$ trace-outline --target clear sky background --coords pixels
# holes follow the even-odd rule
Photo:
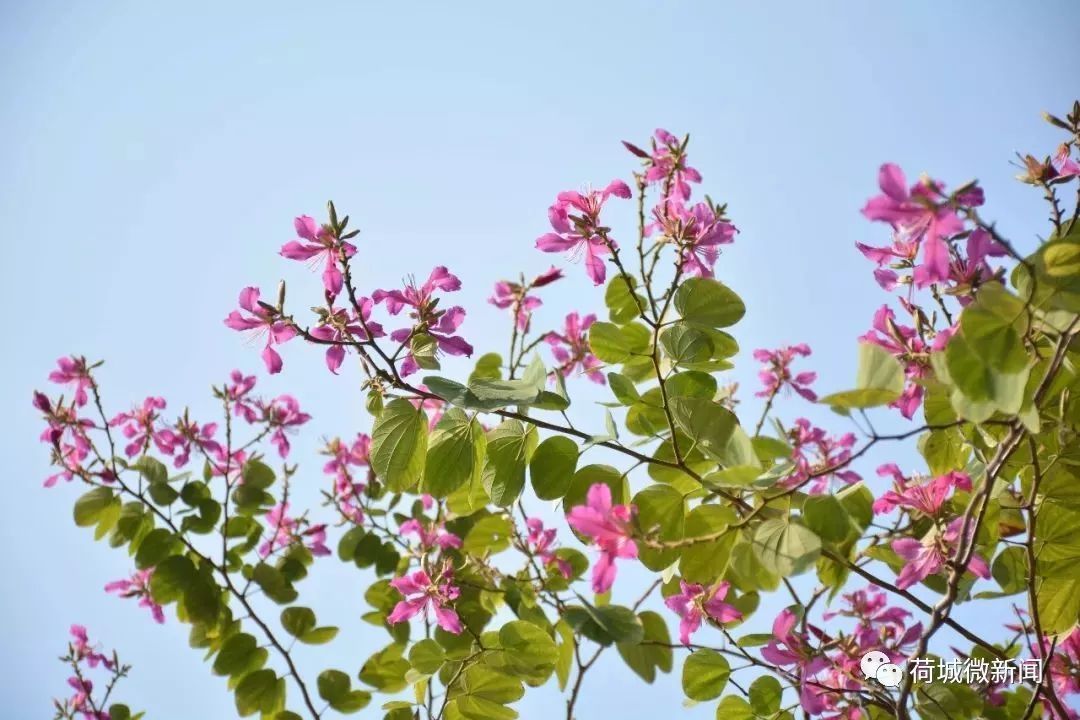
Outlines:
[[[235,367],[263,373],[257,351],[220,323],[246,283],[270,288],[284,275],[300,308],[318,289],[318,276],[276,255],[298,213],[318,214],[329,197],[364,231],[358,240],[360,284],[370,291],[445,263],[462,277],[467,336],[482,351],[506,347],[506,319],[483,302],[496,278],[545,269],[552,258],[532,249],[556,191],[628,176],[637,165],[617,141],[644,141],[655,126],[692,134],[691,154],[712,197],[727,201],[742,234],[719,263],[719,275],[744,297],[750,310],[736,333],[745,355],[733,377],[754,385],[751,348],[803,341],[811,343],[822,390],[843,389],[854,375],[855,341],[885,297],[853,243],[885,238],[859,215],[882,161],[898,161],[912,177],[925,170],[953,185],[977,176],[988,192],[987,214],[1022,248],[1031,248],[1045,212],[1037,194],[1013,181],[1013,151],[1049,153],[1057,139],[1038,112],[1064,109],[1080,92],[1080,55],[1074,42],[1080,7],[1073,1],[1015,2],[538,3],[24,2],[0,1],[0,212],[5,221],[0,299],[7,331],[2,362],[4,591],[0,595],[3,715],[12,718],[46,717],[50,697],[67,691],[57,662],[70,622],[82,623],[136,666],[122,696],[161,720],[231,717],[232,698],[186,642],[186,630],[174,620],[159,628],[133,604],[103,594],[103,584],[128,572],[128,559],[73,526],[69,510],[79,488],[41,489],[48,458],[29,399],[59,355],[74,352],[109,361],[100,376],[112,412],[153,392],[204,417],[214,407],[206,391]],[[313,501],[324,482],[312,452],[320,436],[353,433],[368,426],[353,370],[336,379],[325,372],[320,353],[295,342],[284,348],[285,373],[261,384],[268,394],[291,390],[315,417],[295,445],[299,492]],[[357,626],[365,577],[328,558],[303,588],[323,620],[347,627],[334,646],[332,664],[353,673],[384,638]],[[647,690],[615,659],[587,679],[581,717],[641,717],[682,703],[676,675]],[[573,266],[570,281],[550,289],[541,323],[554,322],[571,309],[600,307],[602,298]],[[545,690],[519,705],[525,718],[545,717],[561,700]],[[789,400],[784,413],[805,412],[841,431],[839,419]],[[580,402],[574,418],[600,426],[599,409]],[[687,712],[686,717],[712,718],[712,705]],[[309,676],[324,668],[300,654]]]

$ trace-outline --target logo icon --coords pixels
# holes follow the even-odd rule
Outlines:
[[[872,651],[865,654],[860,661],[861,670],[867,679],[876,679],[883,687],[894,688],[901,684],[903,677],[903,669],[890,661],[889,657],[881,651]]]

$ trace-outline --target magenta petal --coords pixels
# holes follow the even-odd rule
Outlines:
[[[276,374],[280,372],[283,366],[282,359],[272,346],[267,345],[264,349],[261,355],[268,372],[271,374]]]
[[[459,616],[453,609],[442,607],[436,607],[434,611],[438,625],[447,632],[454,634],[460,634],[463,629]]]
[[[578,239],[566,238],[560,235],[553,233],[548,233],[536,239],[536,248],[546,252],[552,252],[567,251],[571,249],[581,241]]]

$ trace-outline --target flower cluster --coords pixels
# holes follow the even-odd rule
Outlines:
[[[439,627],[452,634],[460,634],[463,628],[460,618],[451,605],[461,592],[453,583],[453,567],[448,560],[440,568],[434,580],[425,570],[421,569],[405,576],[396,578],[389,584],[405,598],[398,602],[387,618],[389,625],[404,622],[422,614],[426,617],[429,612],[433,613]]]
[[[592,539],[600,551],[600,556],[593,566],[592,581],[593,590],[597,593],[607,592],[612,586],[617,574],[615,559],[633,559],[637,557],[637,546],[633,538],[632,520],[636,510],[632,505],[613,505],[611,488],[601,482],[591,486],[588,491],[586,504],[573,507],[566,517],[570,526],[582,535]]]
[[[532,313],[543,304],[539,297],[529,294],[532,290],[543,287],[564,277],[561,269],[553,267],[527,282],[523,279],[517,283],[505,280],[500,280],[495,284],[493,294],[487,301],[499,309],[510,309],[515,325],[519,331],[524,332],[529,329]]]
[[[536,247],[545,252],[568,252],[573,256],[584,256],[586,273],[596,285],[602,284],[606,277],[606,268],[602,258],[611,254],[617,249],[617,244],[610,234],[610,229],[602,224],[600,217],[603,206],[611,196],[628,200],[631,196],[630,188],[622,180],[614,180],[602,190],[568,191],[559,193],[554,204],[548,210],[549,221],[554,231],[541,236],[536,242]]]
[[[753,352],[754,359],[765,365],[758,375],[764,387],[754,395],[761,397],[771,398],[778,394],[784,387],[788,387],[807,400],[813,402],[817,401],[817,395],[809,386],[818,378],[815,371],[792,372],[791,365],[797,357],[809,357],[812,353],[810,347],[804,343],[791,346],[785,346],[775,350],[758,349]]]
[[[569,377],[579,371],[595,383],[606,384],[605,376],[599,369],[603,363],[592,354],[588,339],[588,330],[597,319],[593,313],[582,317],[575,311],[566,316],[562,333],[551,331],[544,338],[558,364],[557,371],[564,377]]]
[[[258,553],[264,559],[279,550],[287,548],[295,543],[303,545],[315,556],[326,556],[331,554],[326,544],[326,524],[311,524],[304,518],[294,518],[289,515],[289,503],[283,502],[274,506],[265,516],[271,533],[270,537],[259,546]]]
[[[323,472],[333,477],[333,485],[332,498],[342,515],[355,524],[362,524],[364,519],[361,495],[368,485],[367,481],[370,474],[370,453],[371,439],[367,434],[359,433],[351,445],[337,438],[329,441],[323,451],[330,459],[323,465]],[[368,467],[368,475],[362,480],[356,479],[352,467]]]
[[[139,598],[138,606],[149,609],[155,621],[160,624],[165,622],[163,607],[154,601],[150,592],[150,581],[154,571],[152,567],[135,571],[130,578],[113,581],[105,585],[105,592],[114,593],[119,597],[127,599]]]
[[[786,488],[804,488],[808,494],[821,494],[829,489],[831,479],[835,478],[848,485],[861,481],[860,474],[847,468],[856,439],[853,433],[846,433],[837,437],[827,434],[825,430],[813,425],[805,418],[798,418],[787,435],[791,443],[793,470],[779,483]]]

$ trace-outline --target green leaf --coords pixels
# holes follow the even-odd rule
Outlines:
[[[343,713],[350,714],[361,710],[368,705],[371,699],[371,695],[364,691],[351,689],[351,680],[347,674],[338,670],[325,670],[317,677],[317,687],[319,696],[329,704],[331,708]]]
[[[238,684],[235,691],[235,700],[237,711],[242,718],[261,712],[272,712],[276,710],[278,694],[278,679],[274,671],[267,669],[261,669],[253,672],[245,676]]]
[[[213,665],[213,670],[215,674],[231,677],[231,684],[248,674],[264,667],[269,657],[268,649],[259,647],[255,638],[249,634],[240,632],[226,639]]]
[[[195,565],[185,555],[174,555],[159,563],[150,578],[149,585],[151,596],[156,603],[164,605],[177,601],[182,598],[186,587],[191,583],[196,573]]]
[[[135,560],[136,565],[140,570],[157,565],[167,557],[173,553],[177,546],[178,542],[175,536],[170,531],[163,528],[158,528],[150,531],[143,539],[136,553]]]
[[[258,460],[249,460],[242,468],[243,487],[252,488],[262,490],[269,488],[275,482],[275,476],[273,470],[264,463]]]
[[[723,697],[717,708],[716,715],[716,720],[752,720],[756,717],[751,707],[748,702],[740,697],[733,695]]]
[[[562,498],[569,489],[575,470],[578,458],[578,449],[576,443],[565,436],[556,435],[548,438],[539,444],[530,461],[529,470],[533,488],[538,498],[545,500],[554,500]]]
[[[633,381],[624,375],[612,372],[607,375],[609,386],[616,398],[621,404],[629,406],[638,402],[642,399]]]
[[[645,534],[663,541],[674,541],[682,539],[686,514],[685,501],[682,494],[669,485],[655,484],[647,487],[634,496],[633,503],[638,511],[636,518],[638,526]],[[678,551],[674,549],[661,551],[643,545],[639,546],[639,558],[643,565],[652,571],[660,571],[667,567],[678,558]]]
[[[821,550],[821,540],[812,530],[783,518],[775,518],[762,522],[756,530],[752,540],[754,552],[764,567],[770,572],[781,577],[789,577],[804,572],[813,566],[816,562]]]
[[[297,606],[284,609],[281,614],[281,622],[284,629],[293,637],[299,638],[315,628],[317,624],[315,613],[310,608]]]
[[[510,547],[510,538],[513,533],[513,526],[511,522],[504,514],[485,514],[479,516],[464,537],[462,550],[468,554],[478,556],[483,556],[500,552]]]
[[[683,547],[679,569],[684,579],[690,582],[703,583],[711,583],[724,574],[731,559],[731,551],[738,533],[727,531],[729,526],[737,520],[732,508],[713,504],[705,504],[694,508],[686,517],[684,535],[685,539],[714,537]]]
[[[469,375],[468,382],[471,384],[478,380],[498,380],[502,378],[502,357],[497,353],[486,353],[477,359],[474,371]]]
[[[339,629],[333,626],[316,627],[309,631],[299,638],[302,643],[312,645],[319,645],[327,643],[331,641],[337,636]]]
[[[1007,547],[995,559],[992,566],[992,576],[999,584],[1006,595],[1022,592],[1027,588],[1027,561],[1025,548],[1017,547]]]
[[[444,498],[470,480],[476,469],[476,459],[478,455],[482,457],[487,441],[479,424],[460,409],[450,407],[437,424],[428,449],[422,486],[424,492],[438,498]]]
[[[137,460],[131,464],[131,468],[139,472],[142,477],[149,483],[165,483],[168,479],[168,471],[165,465],[158,460],[147,455],[143,455]]]
[[[518,420],[511,419],[503,422],[488,434],[487,457],[482,476],[483,485],[493,503],[501,507],[508,507],[519,497],[524,487],[526,467],[536,446],[537,436],[534,426],[526,426]]]
[[[609,310],[609,316],[612,322],[622,325],[630,322],[640,316],[640,307],[644,306],[645,301],[640,295],[631,292],[625,277],[620,274],[612,277],[607,286],[605,293],[605,303]],[[631,284],[636,285],[636,281],[631,279]]]
[[[114,494],[111,489],[99,486],[92,489],[78,498],[75,504],[73,514],[76,525],[80,527],[89,527],[97,524],[103,512],[113,502]]]
[[[415,407],[407,399],[397,399],[388,404],[375,420],[372,433],[371,466],[375,473],[391,491],[400,492],[414,487],[423,473],[427,446],[427,418],[423,411]]]
[[[434,639],[423,639],[411,647],[409,655],[409,661],[413,668],[424,675],[434,675],[446,660],[446,652]]]
[[[1074,628],[1080,618],[1080,579],[1073,577],[1046,577],[1037,579],[1037,605],[1043,631],[1050,635],[1066,634]]]
[[[388,693],[395,693],[405,688],[408,684],[405,678],[406,673],[411,669],[411,665],[403,656],[403,646],[395,643],[387,646],[370,657],[361,668],[359,675],[360,680],[380,691]]]
[[[279,604],[287,604],[296,600],[298,593],[289,581],[279,569],[265,563],[259,563],[253,570],[253,580],[263,591],[266,596]]]
[[[642,611],[638,616],[644,630],[643,640],[639,643],[625,642],[617,644],[618,653],[630,668],[646,682],[651,684],[655,679],[657,670],[664,673],[670,672],[673,665],[673,652],[670,646],[671,640],[667,626],[662,616],[653,611]]]
[[[613,643],[640,643],[644,636],[644,628],[639,618],[629,608],[613,605],[598,607],[586,605],[566,607],[563,617],[576,632],[602,645],[607,646]]]
[[[859,362],[856,383],[856,389],[832,394],[820,399],[821,403],[831,405],[834,409],[843,410],[873,407],[890,403],[896,400],[903,391],[905,381],[903,367],[893,355],[883,348],[871,342],[862,342],[859,346]]]
[[[769,717],[778,712],[782,702],[783,689],[779,681],[771,675],[764,675],[754,680],[749,689],[749,702],[755,714],[761,717]]]
[[[851,531],[851,524],[846,511],[841,502],[833,495],[808,496],[804,502],[802,517],[807,527],[822,539],[831,542],[840,542],[847,538]]]
[[[630,358],[633,348],[630,339],[624,335],[623,329],[613,323],[595,322],[589,327],[589,344],[594,355],[600,360],[609,364],[621,363]]]
[[[683,665],[682,678],[682,687],[687,697],[693,700],[702,701],[715,699],[722,694],[730,674],[730,666],[725,657],[716,651],[704,649],[695,651],[687,657]]]
[[[728,327],[738,322],[745,313],[745,306],[737,294],[718,281],[708,278],[690,278],[683,282],[676,292],[674,302],[676,308],[684,320],[712,328]]]
[[[659,336],[660,343],[668,357],[674,364],[679,365],[702,362],[711,358],[713,351],[713,346],[710,338],[707,334],[684,323],[677,323],[664,329]]]
[[[517,673],[533,676],[538,676],[541,681],[553,672],[558,656],[556,644],[549,634],[533,623],[515,619],[499,629],[499,642],[506,653],[505,659],[509,668]]]
[[[413,335],[410,340],[410,351],[414,358],[418,367],[429,370],[436,370],[441,367],[436,355],[438,348],[437,342],[433,336],[428,333],[422,332],[418,332]]]

